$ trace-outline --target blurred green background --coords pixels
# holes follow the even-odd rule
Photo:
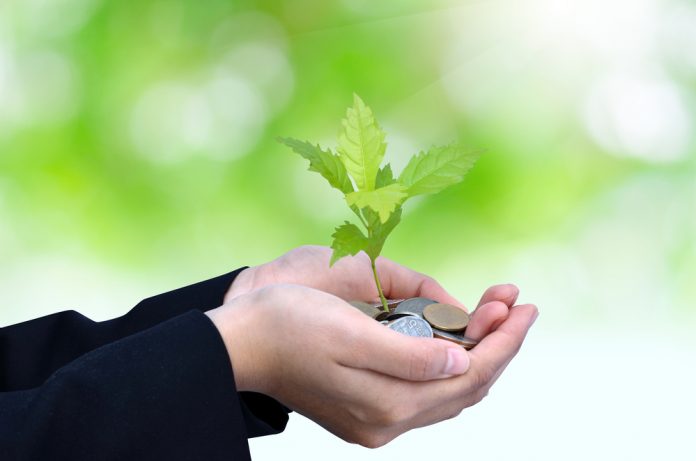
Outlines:
[[[383,255],[438,278],[449,291],[470,305],[491,283],[511,281],[521,286],[524,301],[537,302],[542,312],[539,341],[555,348],[571,337],[609,347],[623,337],[684,351],[696,321],[696,5],[689,0],[483,1],[342,1],[2,0],[0,8],[0,321],[4,325],[70,307],[100,320],[122,314],[141,298],[247,265],[261,264],[301,244],[329,244],[334,227],[352,216],[340,197],[300,158],[276,142],[275,136],[294,136],[334,147],[341,119],[355,91],[372,107],[387,133],[387,157],[397,174],[417,150],[458,139],[487,152],[462,183],[437,195],[407,202],[404,218],[385,245]],[[535,380],[521,366],[516,373],[528,384]],[[615,356],[620,364],[635,350],[629,347]],[[645,446],[630,459],[653,453]],[[694,382],[690,373],[681,382]]]

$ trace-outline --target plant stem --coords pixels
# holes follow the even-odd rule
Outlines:
[[[360,213],[357,207],[351,207],[351,208],[357,216],[368,232],[369,234],[370,230],[370,229],[367,223]]]
[[[383,293],[381,285],[378,276],[376,268],[375,260],[371,258],[371,265],[374,277],[379,294],[382,304],[384,312],[389,312],[388,304],[386,299]]]

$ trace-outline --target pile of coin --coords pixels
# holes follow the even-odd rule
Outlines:
[[[465,331],[469,321],[469,315],[462,309],[456,306],[437,302],[427,298],[417,297],[408,299],[388,300],[389,312],[384,311],[381,303],[368,303],[360,301],[350,301],[349,303],[367,315],[396,331],[410,336],[425,337],[433,337],[448,340],[456,343],[468,350],[476,345],[477,341],[465,336]]]

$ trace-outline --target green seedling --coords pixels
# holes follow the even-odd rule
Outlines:
[[[400,221],[403,203],[410,198],[422,194],[433,194],[461,181],[480,155],[457,144],[437,146],[413,156],[399,176],[395,178],[389,163],[380,168],[386,150],[385,133],[378,124],[371,109],[365,105],[358,95],[354,95],[353,106],[348,108],[338,139],[338,146],[335,153],[316,144],[291,138],[278,138],[278,140],[309,161],[309,170],[318,172],[335,188],[344,193],[346,203],[359,219],[367,235],[356,225],[347,221],[335,229],[331,246],[333,250],[330,266],[343,257],[356,254],[363,249],[369,257],[374,278],[384,310],[389,311],[377,272],[375,261],[380,254],[388,236]]]

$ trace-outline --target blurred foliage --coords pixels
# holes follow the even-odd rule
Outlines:
[[[515,2],[445,1],[313,1],[55,0],[5,0],[0,6],[0,250],[6,270],[30,254],[56,253],[67,259],[81,254],[135,274],[164,273],[181,282],[248,264],[261,263],[301,243],[329,244],[333,227],[342,221],[344,207],[305,171],[306,165],[275,142],[276,135],[325,140],[332,148],[339,120],[355,91],[372,107],[388,133],[387,157],[398,175],[406,160],[420,149],[458,139],[487,152],[463,184],[409,206],[402,222],[383,254],[424,270],[462,258],[509,263],[526,249],[556,241],[570,248],[613,199],[625,185],[648,178],[646,187],[668,188],[660,197],[679,209],[669,245],[655,247],[675,283],[668,292],[694,297],[696,216],[694,118],[696,111],[696,59],[693,54],[696,6],[680,1],[584,2],[562,8],[547,0]],[[653,209],[627,195],[615,210]],[[612,225],[626,232],[641,232],[618,215]],[[648,232],[636,245],[657,244]],[[611,241],[597,251],[612,251]]]

